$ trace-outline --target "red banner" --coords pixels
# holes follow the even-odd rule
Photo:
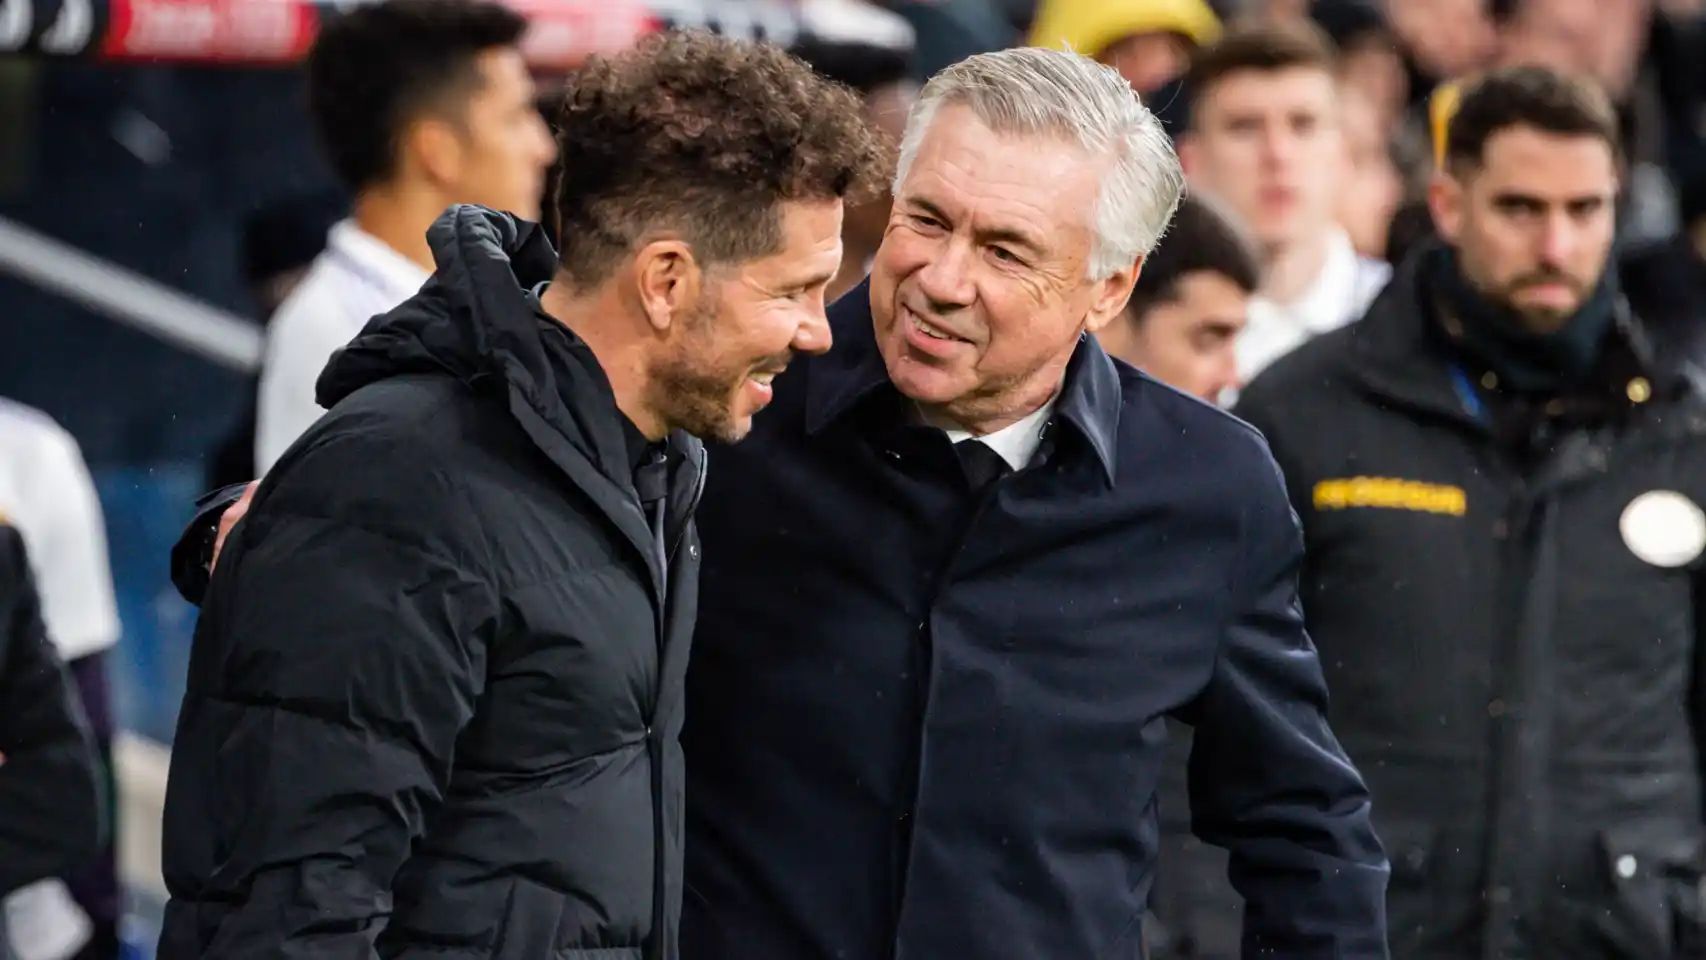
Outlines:
[[[56,57],[88,57],[106,61],[273,65],[297,63],[310,49],[322,22],[368,0],[0,0],[0,56],[11,54]],[[527,16],[532,24],[522,46],[529,62],[541,71],[573,68],[590,54],[623,49],[645,34],[665,28],[705,28],[726,34],[789,44],[801,30],[798,9],[793,0],[502,0]]]
[[[190,60],[202,62],[290,63],[301,59],[312,45],[320,18],[315,5],[294,0],[109,0],[110,25],[99,55],[108,60]]]

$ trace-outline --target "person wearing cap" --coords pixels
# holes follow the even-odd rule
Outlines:
[[[1394,957],[1528,957],[1564,960],[1701,957],[1706,941],[1702,752],[1706,705],[1701,696],[1706,632],[1706,399],[1679,351],[1658,348],[1624,297],[1612,256],[1621,167],[1615,113],[1606,94],[1586,79],[1535,67],[1502,69],[1470,82],[1436,112],[1447,132],[1428,200],[1440,240],[1414,252],[1360,322],[1299,347],[1248,385],[1234,411],[1263,432],[1281,466],[1306,539],[1301,606],[1326,668],[1334,726],[1374,793],[1374,822],[1394,865],[1386,906]]]
[[[1068,49],[1114,67],[1158,114],[1167,106],[1161,93],[1181,79],[1189,67],[1193,50],[1215,41],[1221,33],[1221,22],[1205,0],[1043,0],[1032,23],[1029,45]]]

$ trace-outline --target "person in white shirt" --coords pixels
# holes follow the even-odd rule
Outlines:
[[[533,220],[539,217],[546,172],[555,158],[555,144],[534,103],[535,88],[519,49],[527,21],[503,5],[475,0],[389,0],[341,15],[323,28],[307,66],[310,111],[333,168],[355,196],[351,217],[331,229],[327,248],[270,322],[259,387],[255,450],[257,469],[264,473],[323,411],[315,400],[315,382],[333,352],[357,335],[370,318],[411,297],[429,277],[433,262],[424,233],[445,208],[460,203],[480,204]]]
[[[1332,43],[1311,23],[1292,23],[1238,27],[1198,55],[1186,83],[1191,99],[1189,126],[1178,147],[1190,185],[1223,200],[1249,228],[1262,251],[1264,281],[1236,347],[1240,378],[1246,382],[1275,359],[1310,339],[1357,319],[1391,275],[1387,264],[1359,256],[1336,217],[1339,195],[1349,179],[1349,160],[1340,124],[1340,101]]]
[[[43,621],[85,705],[103,766],[110,772],[113,725],[104,654],[116,644],[120,631],[102,511],[89,472],[73,437],[43,412],[0,397],[0,516],[22,536],[41,597]],[[45,879],[10,893],[0,906],[0,940],[7,941],[16,960],[57,960],[116,956],[119,895],[113,845],[109,839],[99,856],[68,879]]]

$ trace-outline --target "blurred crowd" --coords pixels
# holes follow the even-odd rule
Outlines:
[[[1115,68],[1157,115],[1176,145],[1188,194],[1118,320],[1097,334],[1105,350],[1167,384],[1291,437],[1334,425],[1285,419],[1307,408],[1324,420],[1355,400],[1312,406],[1251,384],[1296,384],[1299,347],[1357,323],[1450,249],[1473,285],[1509,249],[1482,246],[1455,220],[1441,236],[1454,127],[1464,97],[1487,72],[1537,66],[1598,91],[1618,165],[1604,243],[1595,245],[1584,209],[1527,265],[1563,287],[1560,316],[1577,317],[1610,275],[1621,279],[1613,296],[1663,357],[1706,364],[1706,2],[1692,0],[799,0],[804,33],[792,52],[859,95],[869,123],[897,145],[922,81],[970,53],[1021,45],[1067,48]],[[262,475],[321,414],[314,387],[325,362],[369,320],[419,290],[434,265],[425,230],[450,205],[472,202],[550,223],[561,166],[554,137],[566,78],[533,75],[515,48],[528,23],[508,9],[443,2],[418,16],[398,0],[349,12],[304,66],[309,116],[341,189],[325,196],[294,196],[251,212],[242,239],[243,280],[265,329],[264,355],[235,428],[204,460],[208,489]],[[120,912],[110,780],[115,723],[104,658],[120,637],[101,506],[72,436],[42,412],[0,400],[0,519],[18,530],[41,598],[0,641],[0,791],[27,789],[19,749],[41,743],[103,775],[64,780],[70,790],[105,784],[104,812],[66,804],[60,813],[102,821],[103,843],[66,843],[65,857],[19,879],[0,916],[0,958],[105,960],[118,956]],[[1180,728],[1174,775],[1160,802],[1164,850],[1151,946],[1163,957],[1236,957],[1239,910],[1218,862],[1191,837],[1184,774],[1189,736]],[[1485,927],[1487,957],[1497,953],[1499,890],[1496,833],[1510,824],[1491,819],[1467,839],[1382,832],[1398,873],[1425,874],[1442,847],[1473,848],[1483,864],[1433,902],[1474,901],[1472,921],[1441,905],[1434,925],[1406,914],[1411,957],[1483,956],[1445,927]],[[1611,922],[1599,957],[1701,956],[1706,944],[1706,849],[1664,856],[1663,917]],[[1294,448],[1277,449],[1315,557],[1363,534],[1334,527],[1332,497],[1402,499],[1414,490],[1325,486],[1379,476],[1368,430],[1359,425],[1350,461],[1316,472]],[[1564,406],[1586,374],[1568,383],[1536,375],[1537,412],[1493,410],[1494,434],[1522,433],[1522,483],[1578,428],[1597,439],[1608,422]],[[1364,556],[1314,569],[1310,614],[1331,614],[1346,595],[1400,609],[1397,566]],[[831,299],[860,285],[891,221],[888,198],[848,208]],[[1443,673],[1442,683],[1497,687],[1506,660],[1464,666],[1460,676],[1408,648],[1435,640],[1422,630],[1399,637],[1396,662]],[[1605,545],[1582,537],[1524,575],[1579,586]],[[1498,343],[1464,355],[1487,359],[1465,388],[1478,407],[1522,366]],[[1398,552],[1441,549],[1447,563],[1480,564],[1472,549],[1381,527],[1378,542]],[[1646,877],[1650,837],[1607,847],[1608,883]],[[1334,697],[1369,698],[1384,687],[1346,669],[1327,645]],[[1611,390],[1639,406],[1659,392],[1659,375],[1618,369]],[[1547,135],[1594,136],[1598,101],[1585,94],[1567,104],[1575,112]],[[1671,609],[1649,614],[1699,638],[1697,585]],[[31,836],[0,814],[0,880]],[[1680,493],[1659,526],[1701,525],[1699,506]],[[1695,571],[1706,528],[1679,563],[1658,547],[1653,567]],[[1421,460],[1438,427],[1426,421],[1396,449]],[[1490,121],[1474,165],[1500,129],[1537,122],[1520,110]],[[1634,677],[1632,704],[1653,661],[1598,664]],[[1479,721],[1505,717],[1504,693],[1474,700]],[[67,705],[51,717],[25,715],[25,695]],[[53,638],[62,667],[42,668],[38,633]],[[1444,506],[1468,478],[1434,475]],[[1449,709],[1429,703],[1412,721],[1446,725]],[[1644,478],[1619,487],[1617,509],[1649,490]],[[1319,641],[1353,631],[1330,620],[1310,627]],[[1624,515],[1622,537],[1641,556],[1644,535]],[[1598,331],[1582,369],[1606,367]],[[1407,622],[1458,629],[1417,611]],[[1506,205],[1541,202],[1513,187]],[[1562,876],[1574,868],[1550,862],[1532,869]],[[1350,618],[1378,630],[1379,612]],[[1546,688],[1566,700],[1584,687]],[[1592,471],[1619,476],[1616,460]],[[468,83],[470,61],[486,82]],[[1618,599],[1596,591],[1600,610]]]

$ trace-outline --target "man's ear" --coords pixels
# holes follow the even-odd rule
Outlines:
[[[678,238],[656,239],[643,245],[636,256],[634,274],[637,297],[650,325],[659,333],[667,332],[676,318],[681,316],[699,299],[705,280],[704,271],[694,255],[690,245]]]
[[[449,121],[434,117],[423,117],[408,124],[401,139],[399,167],[411,168],[443,190],[461,181],[466,158],[466,152],[462,136]]]
[[[1467,189],[1463,182],[1445,170],[1438,170],[1431,177],[1428,189],[1428,205],[1435,229],[1443,240],[1454,245],[1459,241],[1467,199]]]
[[[1092,333],[1098,332],[1123,313],[1147,257],[1139,256],[1128,266],[1120,269],[1094,285],[1093,299],[1086,317],[1085,328]]]

